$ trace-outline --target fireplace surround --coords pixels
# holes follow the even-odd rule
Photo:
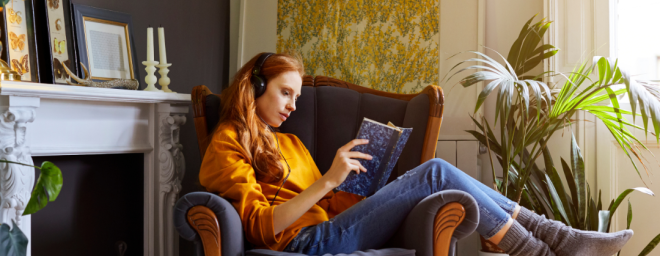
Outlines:
[[[178,196],[185,169],[185,162],[179,137],[180,127],[186,124],[186,115],[189,110],[190,94],[184,94],[122,90],[8,81],[0,81],[0,158],[32,164],[32,156],[84,155],[140,153],[144,156],[143,207],[143,255],[173,256],[178,254],[178,238],[172,223],[172,207]],[[35,181],[33,168],[14,165],[1,165],[0,169],[5,177],[0,188],[0,217],[4,223],[11,223],[12,219],[19,222],[20,229],[30,238],[31,216],[19,217],[28,201]],[[28,256],[30,251],[31,243],[28,247]]]

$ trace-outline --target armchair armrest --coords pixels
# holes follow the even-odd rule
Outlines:
[[[428,196],[415,206],[397,232],[391,240],[391,244],[405,248],[416,250],[418,256],[435,256],[454,255],[456,241],[469,235],[476,230],[479,220],[479,215],[478,206],[475,200],[472,196],[465,192],[457,190],[445,190]]]
[[[218,256],[222,255],[227,256],[243,256],[244,249],[242,223],[238,214],[232,205],[226,200],[221,197],[211,193],[205,192],[193,192],[185,195],[179,199],[175,205],[173,216],[175,226],[181,237],[190,241],[194,241],[197,251],[197,255]]]

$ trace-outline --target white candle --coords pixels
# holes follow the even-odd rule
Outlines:
[[[147,30],[147,61],[154,61],[154,53],[153,34],[153,29],[152,27],[148,27]]]
[[[164,33],[164,29],[163,27],[159,27],[158,29],[159,47],[159,58],[160,64],[167,64],[166,53],[165,42]]]

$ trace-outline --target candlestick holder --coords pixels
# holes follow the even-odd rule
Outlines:
[[[167,75],[169,72],[168,66],[169,68],[172,64],[170,63],[166,63],[164,64],[160,64],[155,66],[159,68],[159,72],[161,76],[161,77],[158,81],[162,89],[162,91],[170,93],[177,93],[168,88],[168,86],[170,83],[170,79]]]
[[[161,91],[154,86],[157,80],[155,74],[154,76],[155,69],[156,71],[155,65],[159,63],[155,61],[143,61],[142,64],[146,66],[145,70],[147,71],[147,75],[145,78],[145,82],[147,83],[147,87],[143,90],[146,91]]]

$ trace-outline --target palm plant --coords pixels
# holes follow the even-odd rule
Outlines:
[[[645,188],[630,189],[625,191],[604,211],[600,199],[594,200],[586,181],[583,159],[574,137],[572,141],[570,164],[562,159],[562,168],[569,188],[564,186],[554,166],[547,144],[555,132],[571,125],[572,119],[578,111],[584,111],[592,114],[602,121],[633,164],[635,170],[641,179],[641,173],[634,159],[638,159],[646,170],[641,151],[651,151],[631,133],[629,129],[639,129],[648,132],[648,120],[650,119],[655,132],[656,141],[660,141],[660,113],[660,91],[657,87],[632,80],[628,74],[618,66],[618,62],[602,57],[595,57],[591,64],[584,62],[567,75],[553,74],[566,78],[560,89],[551,88],[542,80],[550,71],[536,76],[525,75],[543,60],[556,54],[557,50],[553,45],[539,45],[550,23],[543,21],[530,25],[534,17],[525,24],[506,59],[497,53],[502,60],[501,64],[483,53],[475,52],[480,58],[473,58],[460,62],[451,71],[469,62],[477,63],[455,72],[452,76],[468,70],[479,70],[461,79],[460,83],[466,88],[483,81],[485,85],[475,105],[475,114],[489,94],[498,87],[494,124],[499,126],[499,136],[495,135],[485,118],[472,118],[478,129],[467,131],[489,148],[489,154],[493,152],[505,173],[502,179],[497,179],[493,168],[494,187],[504,195],[528,208],[555,218],[571,226],[586,230],[609,231],[609,220],[625,197],[633,191],[638,191],[653,195],[651,191]],[[619,98],[627,92],[633,111],[622,110],[619,105]],[[628,121],[623,115],[641,116],[645,127],[640,127]],[[536,163],[539,156],[543,156],[544,168],[539,167]],[[649,244],[651,251],[660,239],[660,235]],[[625,85],[624,89],[615,89],[618,85]],[[640,113],[635,112],[639,106]]]

